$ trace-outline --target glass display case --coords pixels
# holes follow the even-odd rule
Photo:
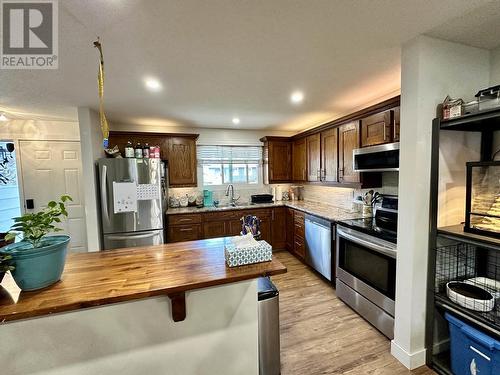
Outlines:
[[[493,161],[491,162],[466,162],[467,170],[466,199],[466,215],[464,231],[479,234],[496,237],[500,237],[500,161]]]

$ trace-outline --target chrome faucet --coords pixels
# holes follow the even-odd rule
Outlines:
[[[225,196],[229,197],[229,205],[232,206],[236,206],[236,201],[241,197],[235,198],[234,195],[234,186],[231,184],[229,184],[226,189],[226,191]]]

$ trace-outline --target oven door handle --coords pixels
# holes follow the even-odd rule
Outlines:
[[[385,255],[390,257],[396,259],[397,255],[397,250],[389,247],[379,242],[379,240],[372,237],[363,233],[357,232],[354,236],[351,230],[341,227],[337,227],[337,236],[348,240],[363,246],[367,248]]]

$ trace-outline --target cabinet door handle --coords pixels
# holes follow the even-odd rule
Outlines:
[[[321,172],[319,168],[317,171],[317,180],[320,181],[321,181]]]
[[[384,122],[383,131],[383,138],[385,142],[387,139],[387,133],[386,129],[387,127],[385,123]]]
[[[178,222],[188,222],[192,221],[192,219],[186,218],[182,218],[178,220],[180,221]]]
[[[178,230],[181,232],[191,232],[194,230],[191,228],[182,228]]]

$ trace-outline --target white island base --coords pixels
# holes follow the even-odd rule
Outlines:
[[[257,280],[246,281],[186,292],[186,305],[187,315],[185,321],[177,322],[172,321],[171,302],[167,296],[155,297],[56,314],[30,319],[8,322],[0,325],[0,374],[6,375],[191,375],[258,375],[258,337]]]

